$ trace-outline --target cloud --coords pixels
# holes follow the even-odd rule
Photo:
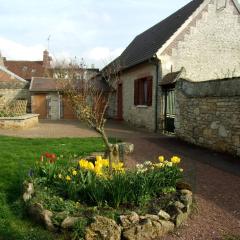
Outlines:
[[[0,38],[0,50],[3,56],[9,58],[7,59],[20,60],[40,60],[42,59],[42,55],[44,50],[44,46],[39,44],[30,46],[27,46],[5,38],[1,37]]]
[[[111,59],[112,59],[118,56],[122,53],[123,49],[122,48],[112,49],[105,47],[96,47],[92,49],[86,54],[86,56],[89,60],[98,61],[105,61]]]

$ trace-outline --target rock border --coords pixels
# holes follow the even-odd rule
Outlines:
[[[156,214],[151,214],[139,215],[135,212],[131,212],[127,215],[121,215],[120,218],[119,225],[115,221],[109,218],[97,215],[94,217],[94,221],[86,229],[85,240],[92,240],[100,239],[105,240],[136,240],[155,239],[163,236],[181,226],[188,218],[191,212],[193,200],[193,194],[188,184],[177,185],[178,200],[172,203],[166,211],[162,209]],[[55,227],[52,221],[54,213],[48,210],[43,208],[42,204],[38,203],[28,204],[28,212],[31,217],[45,226],[50,231],[72,230],[74,226],[82,217],[77,217],[65,215],[59,226],[60,227]],[[33,197],[35,193],[33,183],[29,182],[24,182],[24,188],[23,199],[25,203],[28,203]]]

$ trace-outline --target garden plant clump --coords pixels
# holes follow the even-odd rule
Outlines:
[[[106,218],[120,224],[126,225],[125,217],[129,214],[143,215],[154,214],[158,215],[160,211],[165,218],[167,213],[177,215],[176,211],[173,207],[180,197],[176,188],[178,182],[182,180],[183,175],[183,171],[179,166],[181,159],[175,155],[168,161],[162,156],[159,157],[159,163],[154,163],[147,161],[142,164],[137,164],[135,169],[126,169],[122,162],[112,163],[112,168],[110,172],[109,160],[100,156],[96,156],[95,160],[77,159],[69,161],[62,156],[58,157],[54,154],[47,153],[42,156],[31,171],[27,180],[29,189],[25,191],[31,195],[24,199],[32,216],[40,211],[43,218],[48,229],[56,231],[71,229],[75,239],[81,239],[87,234],[86,239],[98,239],[89,237],[92,230],[85,230],[95,221],[104,222]],[[180,208],[185,208],[179,202]],[[34,186],[34,191],[31,190],[32,186]],[[46,224],[46,219],[49,220]]]

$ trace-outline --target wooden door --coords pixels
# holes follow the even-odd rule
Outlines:
[[[38,95],[33,95],[32,98],[32,113],[39,114],[39,118],[43,119],[47,118],[47,107],[46,94],[36,94]]]
[[[68,101],[66,96],[64,96],[62,97],[61,110],[61,118],[66,119],[77,119],[76,115],[73,108],[72,107]]]
[[[123,118],[123,103],[122,88],[122,84],[118,84],[117,95],[117,118],[118,120],[122,120]]]

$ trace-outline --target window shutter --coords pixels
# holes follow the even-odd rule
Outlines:
[[[153,82],[152,77],[149,77],[147,80],[147,106],[152,106],[152,92],[153,84],[152,84]]]
[[[139,82],[140,81],[136,80],[134,82],[134,105],[139,105]]]

